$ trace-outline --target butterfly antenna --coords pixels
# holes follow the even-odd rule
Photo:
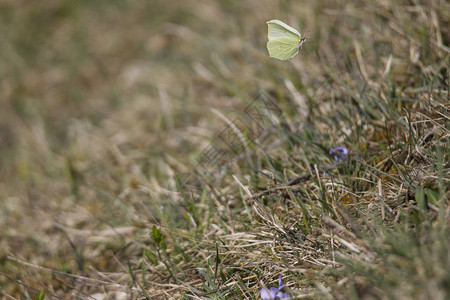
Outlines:
[[[311,32],[312,31],[308,30],[305,35],[305,39],[304,37],[305,40],[312,41],[311,37],[310,39],[310,34]]]

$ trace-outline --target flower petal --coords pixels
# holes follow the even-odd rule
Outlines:
[[[329,153],[331,157],[332,155],[334,159],[337,162],[343,159],[345,159],[346,155],[349,153],[348,148],[342,147],[335,147],[331,148]]]
[[[278,290],[278,289],[274,287],[271,287],[270,289],[270,293],[273,298],[275,298],[276,294],[277,296]]]
[[[262,300],[268,300],[272,299],[270,297],[270,295],[266,288],[262,288],[260,292],[260,297],[261,295]]]
[[[271,300],[275,299],[277,291],[277,289],[273,287],[271,287],[270,290],[267,290],[267,288],[262,288],[260,293],[262,300]]]
[[[276,297],[281,300],[282,299],[289,299],[290,297],[291,296],[287,293],[278,293]]]

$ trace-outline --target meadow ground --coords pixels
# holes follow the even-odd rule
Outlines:
[[[24,1],[4,0],[0,2],[0,288],[2,299],[112,299],[260,299],[261,288],[277,287],[280,274],[292,299],[450,299],[449,121],[450,3],[442,0],[389,1],[382,0],[248,1],[165,0],[145,1],[62,1],[56,0]],[[296,28],[308,39],[298,55],[287,62],[270,59],[266,51],[267,33],[266,20],[279,19]],[[345,147],[350,151],[343,160],[329,154],[332,147]],[[211,158],[208,149],[222,154]]]

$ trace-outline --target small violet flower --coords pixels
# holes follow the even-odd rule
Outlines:
[[[335,162],[339,162],[341,160],[345,159],[346,156],[349,152],[347,148],[343,147],[333,147],[332,149],[331,147],[329,154],[334,157]]]
[[[280,274],[279,279],[279,286],[278,288],[272,287],[269,288],[271,289],[262,288],[260,293],[261,295],[262,300],[276,300],[287,299],[291,297],[288,293],[283,293],[279,292],[286,286],[282,283],[282,277]]]

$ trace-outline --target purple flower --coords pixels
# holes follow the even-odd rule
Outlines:
[[[332,149],[331,147],[329,154],[334,157],[335,162],[339,162],[341,160],[345,159],[345,158],[348,153],[349,152],[347,148],[343,147],[333,147]]]
[[[280,274],[279,279],[279,286],[278,288],[272,287],[271,286],[269,290],[266,288],[262,288],[260,293],[261,295],[262,300],[276,300],[287,299],[291,297],[288,293],[283,293],[279,292],[286,286],[282,283],[282,277]]]

